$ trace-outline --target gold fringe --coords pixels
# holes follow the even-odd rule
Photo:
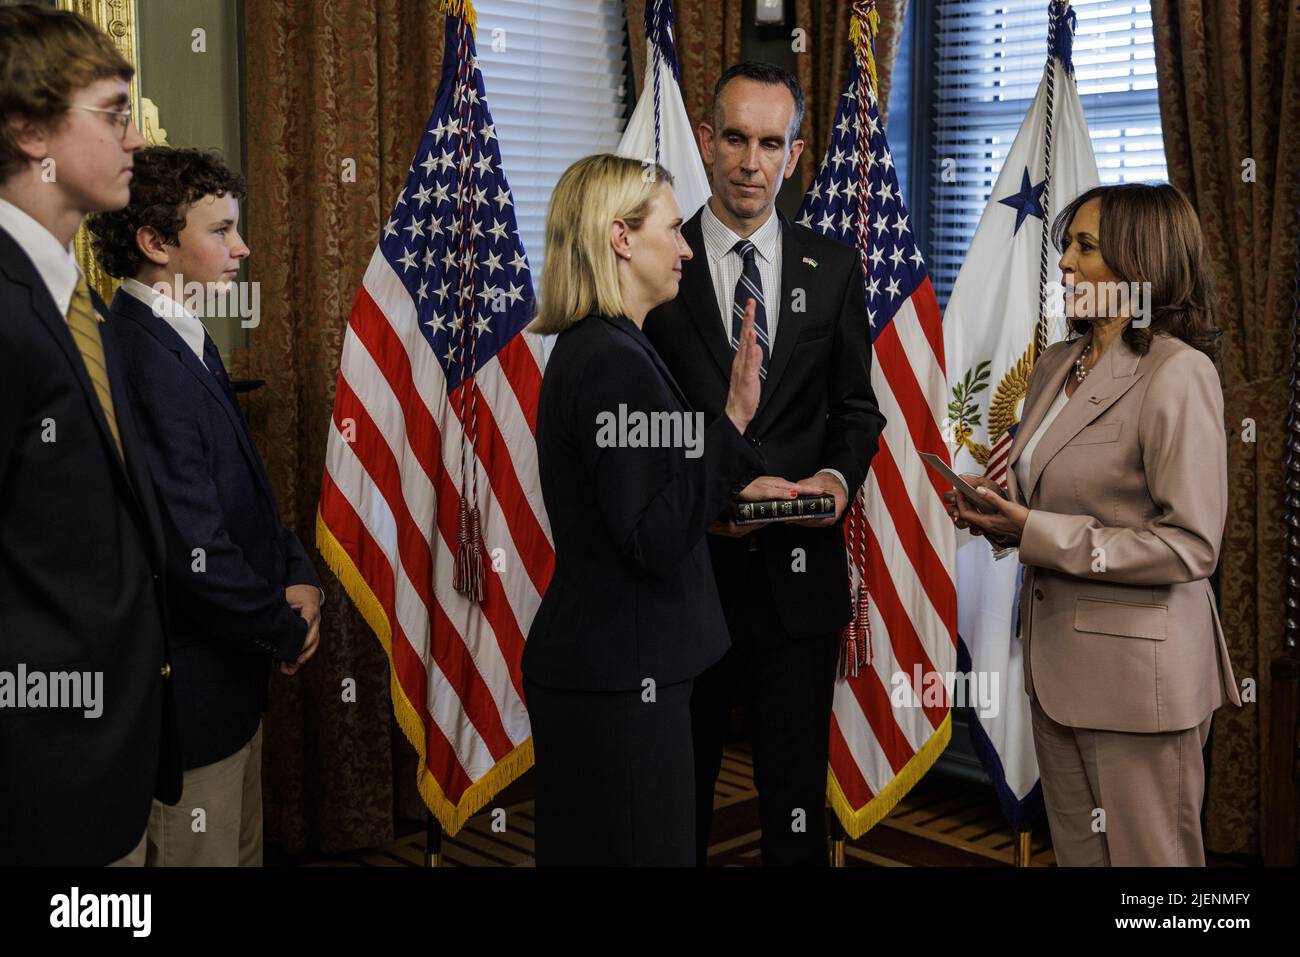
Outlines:
[[[876,62],[874,54],[874,42],[879,33],[880,15],[873,2],[865,17],[851,16],[849,37],[856,57],[860,63],[864,64],[871,83],[872,92],[878,95],[879,91]]]
[[[944,720],[925,744],[883,790],[862,808],[855,810],[849,803],[832,770],[828,768],[828,797],[837,816],[850,839],[856,839],[873,827],[886,816],[932,766],[947,745],[951,736],[951,709]]]
[[[471,0],[442,0],[442,11],[446,14],[463,18],[470,28],[472,32],[476,34],[476,14]]]
[[[316,524],[316,542],[320,553],[384,648],[390,667],[390,688],[395,716],[405,735],[418,754],[417,787],[426,805],[440,823],[447,836],[454,836],[474,814],[490,802],[492,798],[532,766],[535,761],[531,736],[505,756],[486,774],[467,789],[458,805],[451,802],[427,766],[426,729],[397,678],[393,660],[391,624],[382,606],[346,551],[328,527],[318,509]]]

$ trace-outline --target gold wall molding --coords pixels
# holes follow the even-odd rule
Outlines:
[[[148,145],[166,145],[166,131],[162,128],[157,106],[141,94],[137,0],[56,0],[59,8],[77,13],[96,25],[110,37],[120,53],[133,67],[135,72],[130,84],[130,96],[133,118]],[[83,224],[74,238],[74,250],[78,263],[90,286],[98,291],[106,303],[110,302],[119,282],[101,271],[94,258],[87,229]]]

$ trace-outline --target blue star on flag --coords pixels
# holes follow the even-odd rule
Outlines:
[[[1036,186],[1031,186],[1029,174],[1027,168],[1023,172],[1021,189],[1018,193],[999,200],[999,202],[1016,210],[1016,222],[1013,235],[1017,233],[1023,222],[1030,214],[1045,221],[1045,214],[1040,201],[1046,186],[1046,180]]]

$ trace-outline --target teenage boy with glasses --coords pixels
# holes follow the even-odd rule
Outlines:
[[[134,71],[105,35],[77,15],[27,4],[0,8],[0,780],[0,864],[94,865],[144,863],[146,827],[153,797],[173,804],[180,794],[180,763],[175,734],[162,587],[163,537],[159,514],[125,390],[124,376],[100,303],[77,268],[71,241],[87,213],[121,208],[128,203],[134,153],[144,142],[130,121],[128,83]],[[56,707],[36,693],[43,682],[51,688],[61,675],[76,675],[78,707]]]

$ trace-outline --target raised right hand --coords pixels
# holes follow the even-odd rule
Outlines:
[[[746,302],[739,344],[731,368],[730,385],[724,410],[739,432],[744,433],[755,413],[759,402],[761,388],[760,373],[762,362],[762,352],[757,342],[754,326],[756,305],[752,298]]]

